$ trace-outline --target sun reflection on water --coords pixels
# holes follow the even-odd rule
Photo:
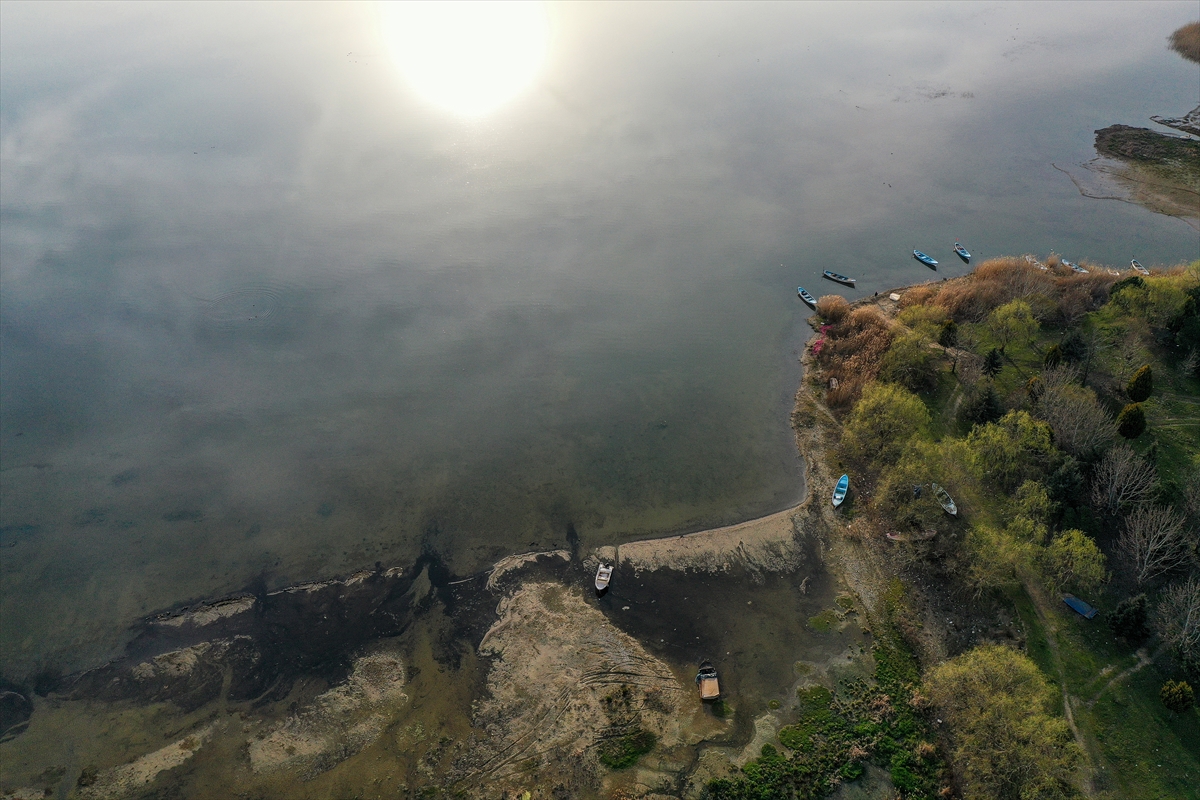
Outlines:
[[[486,114],[517,95],[530,84],[545,60],[549,38],[549,22],[545,3],[498,0],[446,2],[415,0],[408,2],[379,2],[381,33],[401,73],[419,95],[432,104],[462,116],[474,117]]]

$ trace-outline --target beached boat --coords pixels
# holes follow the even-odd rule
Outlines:
[[[1098,610],[1078,598],[1068,594],[1063,597],[1063,602],[1086,619],[1092,619],[1097,615]]]
[[[696,679],[699,689],[701,700],[715,700],[719,698],[720,694],[718,675],[714,666],[708,660],[701,663]]]
[[[1089,270],[1086,269],[1077,264],[1064,260],[1062,260],[1063,265],[1069,267],[1073,271],[1080,274],[1089,274]]]
[[[806,303],[815,309],[816,303],[816,299],[802,287],[798,287],[797,290],[799,297]]]
[[[1117,270],[1111,268],[1107,268],[1107,272],[1111,275],[1117,276],[1119,277],[1121,273]]]
[[[1131,267],[1143,275],[1147,276],[1151,275],[1150,274],[1149,270],[1144,267],[1138,260],[1132,258],[1131,263]]]
[[[969,262],[972,256],[969,251],[967,251],[956,239],[953,248],[957,255],[965,262]]]
[[[1040,262],[1034,257],[1030,255],[1026,255],[1025,260],[1032,266],[1034,266],[1043,271],[1048,271],[1048,267]]]
[[[946,490],[934,482],[932,486],[935,497],[946,512],[953,516],[957,516],[957,506]]]
[[[936,268],[938,264],[936,260],[921,251],[915,249],[912,251],[915,258],[928,266],[932,268]]]
[[[595,579],[595,587],[598,592],[602,592],[608,588],[613,572],[613,565],[606,565],[600,562]]]
[[[844,500],[848,492],[849,479],[848,474],[844,474],[839,480],[834,490],[832,498],[832,503],[834,507],[840,506]]]
[[[856,279],[852,278],[827,270],[823,271],[823,276],[828,279],[853,287],[856,283]]]

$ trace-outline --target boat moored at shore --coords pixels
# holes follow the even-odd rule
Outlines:
[[[955,252],[964,262],[969,263],[972,257],[969,251],[968,251],[956,240],[953,247]]]
[[[853,287],[856,283],[856,279],[852,278],[828,270],[823,271],[823,276],[828,279],[846,285]]]
[[[815,309],[817,300],[813,296],[802,287],[797,287],[797,291],[800,298],[811,307]]]

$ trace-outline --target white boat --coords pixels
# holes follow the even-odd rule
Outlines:
[[[1032,266],[1034,266],[1043,271],[1048,271],[1048,267],[1040,262],[1036,258],[1031,255],[1026,255],[1025,260]]]
[[[609,585],[613,571],[613,566],[600,563],[595,578],[595,587],[597,591],[604,591]]]
[[[1084,274],[1089,274],[1089,270],[1086,269],[1077,264],[1064,260],[1062,262],[1063,265],[1068,267],[1072,270],[1077,273]]]
[[[1147,276],[1151,275],[1150,274],[1149,270],[1144,267],[1138,260],[1132,258],[1131,263],[1131,267],[1143,275]]]
[[[849,479],[848,474],[844,474],[839,480],[833,493],[832,502],[834,507],[840,506],[844,500],[848,492],[848,487]]]
[[[957,516],[957,506],[951,497],[945,489],[937,484],[933,482],[932,487],[935,497],[946,512],[953,516]]]

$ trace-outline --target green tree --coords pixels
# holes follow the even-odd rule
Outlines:
[[[993,348],[986,354],[981,370],[988,376],[994,378],[1001,372],[1003,365],[1002,357],[999,350]]]
[[[878,466],[895,462],[906,441],[929,424],[929,413],[920,398],[898,385],[887,383],[872,383],[867,386],[846,423],[842,444],[847,455],[851,458]]]
[[[1176,681],[1168,680],[1162,686],[1160,692],[1160,698],[1165,706],[1170,710],[1181,715],[1193,706],[1195,698],[1193,688],[1185,681]]]
[[[1085,592],[1094,592],[1109,579],[1105,567],[1105,557],[1091,537],[1076,529],[1059,532],[1041,555],[1043,574],[1051,587],[1057,591],[1068,589]]]
[[[938,335],[938,343],[944,347],[953,347],[957,345],[958,335],[958,327],[956,323],[953,319],[946,319],[941,326]]]
[[[1035,480],[1026,480],[1020,485],[1015,494],[1012,507],[1016,515],[1024,516],[1037,522],[1044,524],[1048,524],[1055,512],[1055,504],[1045,486]]]
[[[928,339],[917,333],[907,333],[894,340],[881,360],[880,375],[883,379],[901,384],[910,390],[917,391],[932,388],[937,383],[938,361],[930,350]]]
[[[1138,369],[1127,384],[1126,391],[1131,400],[1137,403],[1143,402],[1149,398],[1153,390],[1152,372],[1150,365],[1145,365]]]
[[[1047,350],[1043,359],[1043,365],[1047,368],[1052,368],[1060,365],[1064,357],[1062,348],[1057,344],[1052,344]]]
[[[1010,411],[997,423],[976,426],[968,436],[968,444],[980,474],[1001,489],[1011,491],[1028,479],[1034,479],[1041,475],[1056,454],[1049,425],[1037,420],[1024,411]]]
[[[976,387],[975,391],[971,392],[959,410],[959,418],[964,421],[973,425],[996,422],[1004,416],[1004,406],[990,381],[981,389]]]
[[[1148,625],[1148,606],[1146,594],[1142,593],[1121,601],[1108,616],[1108,623],[1113,633],[1126,639],[1131,643],[1136,644],[1145,639],[1150,633]]]
[[[1004,646],[984,645],[931,669],[925,682],[931,697],[949,722],[955,761],[962,771],[964,799],[971,800],[1015,800],[1065,798],[1076,796],[1070,778],[1079,755],[1066,722],[1055,713],[1062,699],[1030,659]]]
[[[1144,412],[1140,403],[1132,403],[1125,406],[1118,416],[1117,421],[1117,429],[1119,434],[1126,439],[1134,439],[1141,435],[1146,429],[1146,421]]]
[[[1015,342],[1027,342],[1032,339],[1039,327],[1028,303],[1022,300],[1014,300],[995,309],[988,318],[987,325],[992,334],[1000,344],[1000,352],[1004,352],[1008,344]]]

